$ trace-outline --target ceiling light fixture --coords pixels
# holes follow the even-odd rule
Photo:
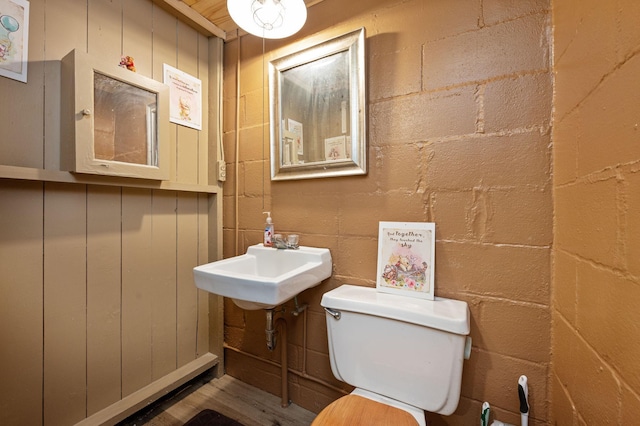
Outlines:
[[[276,39],[284,38],[294,34],[300,30],[306,21],[307,13],[306,5],[303,0],[227,0],[227,8],[231,17],[239,27],[249,33],[263,38]]]

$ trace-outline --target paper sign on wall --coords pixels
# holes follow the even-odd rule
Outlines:
[[[198,130],[202,130],[202,85],[201,80],[166,64],[163,64],[164,78],[164,83],[169,86],[170,92],[170,121],[174,123],[193,128]]]

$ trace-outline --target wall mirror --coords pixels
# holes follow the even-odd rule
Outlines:
[[[271,146],[271,180],[281,180],[317,178],[353,175],[364,175],[367,171],[365,67],[365,28],[357,30],[269,62],[269,79]]]

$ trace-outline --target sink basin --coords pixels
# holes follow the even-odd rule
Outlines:
[[[236,305],[244,309],[252,310],[273,308],[291,299],[302,291],[315,286],[332,274],[332,261],[329,249],[299,246],[299,249],[280,250],[259,244],[249,247],[246,254],[194,267],[195,284],[200,289],[232,299]]]

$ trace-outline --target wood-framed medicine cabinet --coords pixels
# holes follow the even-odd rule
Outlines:
[[[169,119],[169,88],[165,84],[143,76],[114,64],[106,63],[85,53],[73,50],[62,59],[61,80],[61,166],[70,172],[129,177],[156,180],[168,180],[170,176]]]

